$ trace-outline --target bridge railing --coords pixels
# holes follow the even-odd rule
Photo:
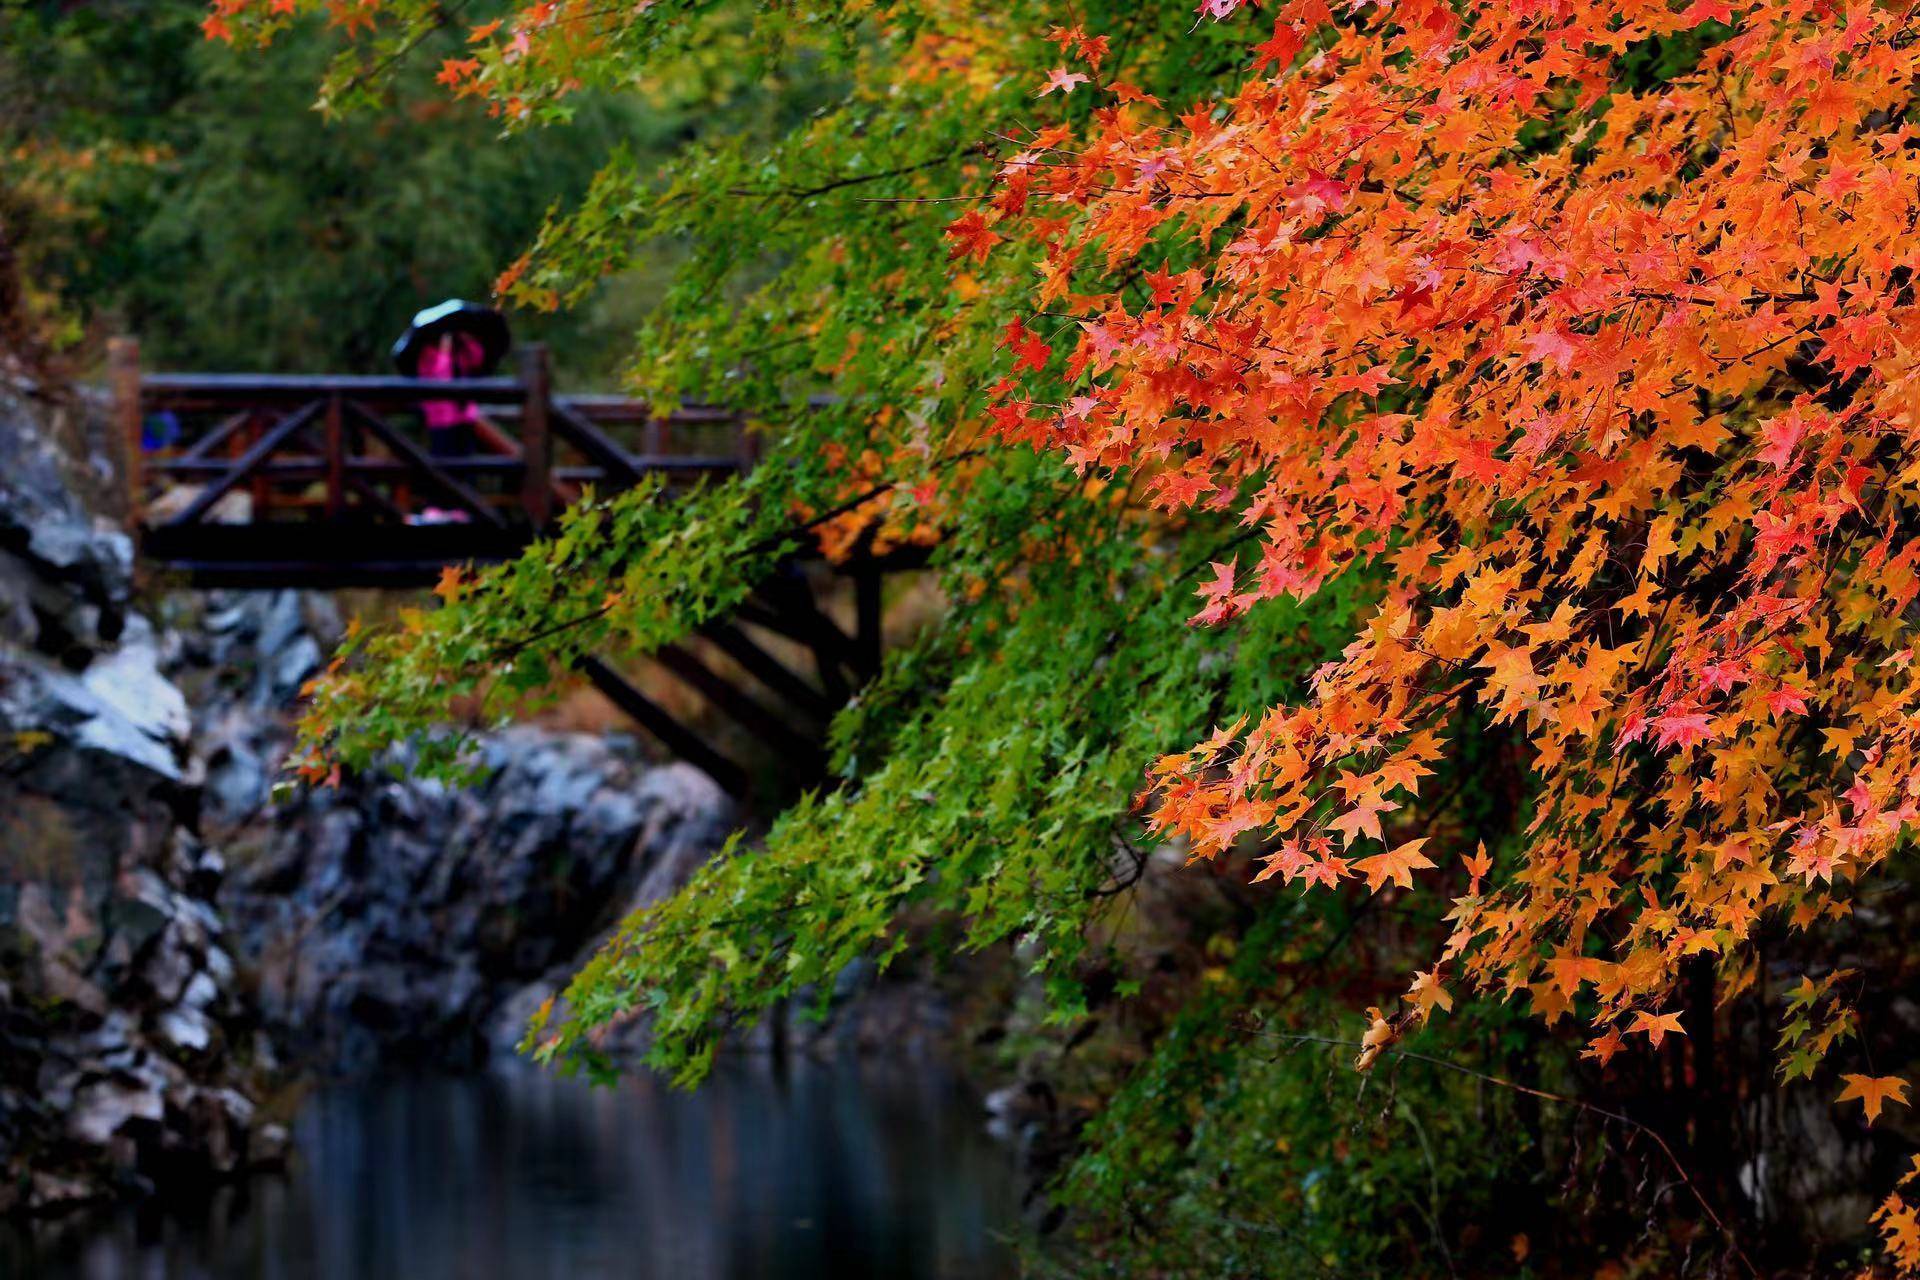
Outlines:
[[[663,416],[644,402],[620,397],[554,395],[544,348],[523,346],[514,376],[443,381],[390,377],[144,373],[135,341],[118,338],[109,350],[115,422],[123,449],[129,519],[145,569],[194,586],[252,588],[422,587],[454,565],[501,560],[518,552],[588,485],[609,493],[658,475],[670,486],[750,467],[754,437],[731,411],[689,403]],[[842,562],[811,561],[804,547],[766,574],[732,613],[653,653],[649,661],[715,713],[766,746],[787,768],[813,780],[825,771],[820,732],[854,689],[879,670],[883,635],[883,574],[921,566],[924,547],[875,554],[868,549]],[[710,727],[655,701],[633,677],[637,665],[588,657],[578,665],[589,681],[676,754],[699,765],[735,794],[748,790],[748,773],[708,736]],[[429,445],[422,407],[437,402],[472,403],[480,410],[473,450],[450,457]],[[804,409],[836,403],[822,396]]]
[[[602,494],[628,488],[653,473],[671,485],[750,466],[752,438],[735,413],[691,404],[663,416],[644,402],[613,396],[562,396],[552,393],[547,351],[537,343],[521,347],[515,376],[442,380],[396,377],[142,372],[135,342],[119,338],[109,352],[117,428],[123,443],[129,521],[151,559],[177,562],[194,572],[214,562],[351,561],[404,561],[417,567],[462,558],[499,558],[525,543],[589,485]],[[430,447],[422,409],[433,402],[471,403],[478,409],[471,450],[450,457]],[[464,526],[429,535],[424,526]]]

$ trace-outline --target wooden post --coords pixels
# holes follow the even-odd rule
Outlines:
[[[249,483],[251,521],[264,521],[272,496],[267,474],[262,470],[256,468]],[[260,441],[268,436],[277,424],[270,425],[264,412],[257,412],[252,416],[246,450],[241,452],[236,458],[236,463],[259,445]]]
[[[742,473],[751,470],[758,457],[759,449],[758,433],[750,429],[750,423],[743,417],[736,420],[733,428],[735,452],[738,467]]]
[[[883,650],[882,626],[883,622],[882,594],[883,576],[877,568],[863,567],[855,570],[856,626],[854,641],[856,649],[856,661],[863,675],[870,677],[877,675],[882,664]]]
[[[338,521],[344,513],[345,445],[343,416],[341,396],[337,392],[328,396],[324,421],[324,445],[326,452],[325,510],[328,521]]]
[[[550,375],[547,350],[544,344],[530,343],[522,347],[520,355],[520,380],[525,388],[526,397],[521,420],[521,447],[524,464],[522,504],[534,529],[541,530],[550,522],[552,515],[551,462],[551,439],[549,427]]]
[[[142,459],[143,413],[138,339],[117,336],[109,341],[108,358],[114,432],[118,440],[125,497],[125,515],[127,527],[137,541],[144,514],[145,497]]]

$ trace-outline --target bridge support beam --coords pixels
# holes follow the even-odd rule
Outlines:
[[[882,661],[883,646],[882,631],[883,575],[877,569],[863,566],[854,572],[854,581],[856,602],[855,661],[861,675],[870,678],[879,673]]]
[[[552,447],[550,424],[550,373],[547,349],[543,343],[527,343],[520,350],[520,380],[526,389],[520,428],[522,458],[524,465],[522,503],[532,527],[537,532],[545,529],[553,517],[551,473]]]
[[[702,634],[774,693],[824,721],[834,715],[838,705],[762,648],[736,626],[725,622],[704,627]]]
[[[668,644],[653,653],[654,660],[676,677],[702,695],[717,709],[763,741],[766,745],[809,772],[818,772],[820,750],[809,738],[790,727],[785,720],[716,673],[691,652],[677,645]]]
[[[743,770],[643,694],[602,659],[589,656],[580,661],[579,668],[600,693],[663,743],[673,754],[706,772],[724,790],[737,797],[745,795],[749,789],[748,779]]]

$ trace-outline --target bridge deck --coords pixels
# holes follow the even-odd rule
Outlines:
[[[126,453],[129,510],[146,562],[198,585],[405,586],[432,581],[443,565],[511,557],[589,485],[601,493],[620,491],[655,475],[674,485],[739,471],[751,463],[751,436],[737,414],[690,404],[662,416],[641,401],[601,396],[564,397],[551,393],[544,348],[524,347],[517,377],[438,381],[409,378],[242,374],[142,374],[131,342],[113,347],[114,391]],[[440,457],[430,445],[422,410],[436,402],[473,405],[479,415],[470,453]]]

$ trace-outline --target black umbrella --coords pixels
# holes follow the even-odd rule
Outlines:
[[[490,373],[509,350],[511,341],[506,320],[500,312],[491,307],[458,299],[449,299],[415,314],[409,327],[395,343],[391,354],[396,367],[405,377],[417,376],[420,356],[442,337],[453,334],[467,334],[479,342],[484,354],[482,368],[471,372],[475,374]]]

